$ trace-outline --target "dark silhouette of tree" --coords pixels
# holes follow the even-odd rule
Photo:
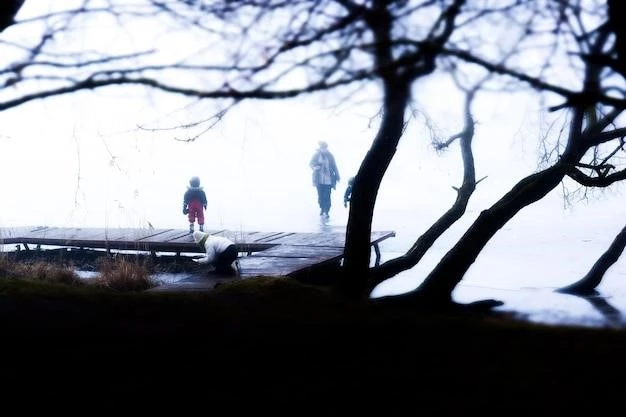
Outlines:
[[[599,25],[589,30],[583,26],[570,29],[581,57],[586,57],[581,62],[584,73],[582,90],[578,92],[567,90],[562,85],[549,83],[541,78],[514,69],[509,65],[486,60],[475,54],[464,51],[448,49],[445,53],[479,65],[491,72],[509,75],[538,89],[552,91],[564,97],[567,101],[552,110],[571,109],[572,119],[570,124],[568,140],[554,165],[522,180],[491,208],[483,212],[416,290],[399,297],[421,305],[450,305],[452,301],[452,292],[486,244],[519,210],[541,199],[567,177],[585,186],[607,186],[623,179],[625,172],[609,163],[623,148],[623,138],[626,132],[623,128],[613,128],[624,107],[623,89],[615,95],[607,94],[609,84],[615,81],[614,74],[606,75],[606,67],[616,64],[596,58],[613,56],[618,45],[609,26],[603,23],[599,14]],[[402,264],[411,265],[424,255],[419,243],[428,238],[437,225],[451,218],[449,211],[417,241],[405,256],[388,262],[372,270],[370,276],[371,284],[376,284],[395,268],[402,269]],[[554,19],[555,26],[563,24],[569,19],[578,20],[581,16],[582,8],[574,7],[559,9],[563,14]],[[459,206],[464,207],[461,199]]]
[[[602,281],[607,271],[618,261],[626,246],[626,226],[616,236],[611,244],[603,254],[599,257],[585,276],[576,282],[555,290],[558,292],[583,296],[597,296],[597,288]],[[609,54],[590,56],[588,59],[599,65],[605,65],[626,78],[626,28],[623,24],[622,16],[626,13],[626,3],[614,0],[608,0],[608,17],[606,26],[615,37],[613,50]],[[623,150],[624,143],[622,138],[617,147],[613,149],[609,155],[602,158],[596,156],[592,164],[578,164],[595,172],[596,176],[591,178],[576,170],[570,175],[579,183],[586,186],[606,187],[623,178],[618,172],[614,172],[615,166],[607,162],[619,152]]]
[[[470,198],[480,180],[476,182],[474,159],[471,146],[475,131],[475,122],[472,115],[471,106],[475,96],[481,84],[480,82],[466,92],[464,111],[464,126],[462,130],[445,141],[434,142],[435,148],[441,150],[447,148],[455,142],[459,141],[464,170],[462,183],[460,187],[453,187],[457,193],[457,197],[452,206],[422,234],[407,252],[403,255],[386,262],[379,267],[373,269],[369,277],[368,291],[372,291],[379,283],[391,276],[417,265],[438,238],[456,222],[464,214]]]
[[[607,186],[625,178],[626,169],[617,170],[609,162],[618,152],[623,151],[623,142],[626,130],[615,126],[624,108],[623,97],[618,97],[607,106],[597,102],[598,98],[604,95],[605,83],[615,80],[605,75],[604,68],[597,60],[587,59],[584,63],[585,73],[582,92],[568,98],[567,108],[571,108],[572,116],[567,140],[556,162],[551,166],[525,178],[490,208],[482,212],[477,219],[416,290],[403,296],[408,299],[420,299],[438,305],[450,303],[452,292],[488,241],[520,210],[542,198],[553,189],[567,176],[583,186]],[[605,25],[599,29],[585,34],[588,41],[579,44],[583,49],[580,55],[599,56],[615,47],[610,32]],[[605,259],[599,263],[600,268],[609,262]],[[612,245],[614,255],[620,244]],[[599,156],[608,147],[608,156]],[[590,161],[584,162],[584,157]]]
[[[607,271],[618,261],[626,246],[626,226],[618,233],[609,247],[596,261],[584,277],[574,283],[555,290],[559,292],[583,296],[597,296],[597,288],[602,281]],[[598,64],[607,66],[626,78],[626,28],[623,23],[623,17],[626,12],[626,3],[615,0],[608,0],[608,17],[606,26],[615,38],[615,44],[611,53],[599,56],[594,61],[594,57],[589,58]],[[580,183],[587,186],[607,187],[620,178],[618,173],[613,172],[616,168],[607,161],[624,148],[623,138],[617,147],[603,161],[597,162],[600,158],[596,158],[594,164],[584,166],[598,173],[595,178],[589,178],[578,171],[574,171],[573,176]]]
[[[561,288],[556,291],[566,293],[578,295],[592,295],[596,293],[596,288],[601,282],[605,274],[608,270],[619,258],[623,252],[626,245],[626,226],[620,232],[609,247],[594,264],[587,274],[583,278],[576,282],[567,286]]]

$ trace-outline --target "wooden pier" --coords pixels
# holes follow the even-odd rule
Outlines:
[[[205,230],[207,233],[226,237],[235,242],[240,253],[238,263],[239,277],[266,276],[296,276],[308,273],[327,266],[339,265],[342,258],[345,242],[345,233],[251,232],[224,230]],[[37,245],[73,248],[147,252],[150,253],[165,252],[190,255],[203,253],[203,248],[193,241],[192,235],[185,229],[81,228],[42,227],[32,227],[0,228],[0,245],[15,245],[26,250],[33,250],[29,245]],[[371,235],[370,245],[375,252],[376,265],[380,260],[379,242],[396,235],[394,231],[374,231]],[[183,282],[178,285],[179,289],[202,289],[207,286],[214,285],[209,282]]]

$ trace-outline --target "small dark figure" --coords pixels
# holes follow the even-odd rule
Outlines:
[[[347,207],[349,201],[350,202],[351,201],[352,189],[354,181],[354,177],[352,177],[348,180],[348,184],[344,194],[344,207]]]
[[[196,175],[190,179],[189,183],[190,185],[184,194],[183,209],[183,214],[188,216],[189,226],[189,232],[194,233],[194,226],[196,219],[198,223],[200,232],[204,230],[204,211],[207,206],[207,200],[206,195],[200,184],[200,180]]]
[[[320,140],[318,149],[313,156],[309,164],[312,169],[312,179],[313,185],[317,188],[318,198],[318,202],[321,216],[328,217],[331,204],[331,189],[335,189],[337,183],[340,179],[339,172],[333,155],[328,150],[328,146],[326,142]]]
[[[217,274],[233,275],[237,273],[232,264],[238,259],[238,251],[236,245],[230,239],[220,236],[214,236],[203,232],[197,231],[193,233],[193,240],[205,249],[205,256],[197,259],[193,259],[193,261],[202,264],[208,263],[212,269],[213,268]]]

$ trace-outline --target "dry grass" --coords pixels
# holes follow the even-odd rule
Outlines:
[[[151,277],[149,268],[143,263],[126,259],[108,258],[103,260],[99,266],[99,277],[89,280],[81,279],[72,265],[59,265],[47,262],[39,261],[33,263],[15,262],[0,255],[0,279],[12,279],[28,281],[35,281],[72,286],[83,286],[92,285],[120,292],[129,292],[142,291],[157,286],[158,282]]]
[[[0,277],[19,279],[42,281],[52,283],[76,286],[83,285],[84,281],[79,277],[71,266],[64,266],[52,264],[44,262],[26,263],[20,263],[9,260],[4,257],[0,257]]]
[[[137,261],[131,261],[124,258],[116,259],[105,258],[101,263],[99,269],[101,274],[92,282],[96,285],[117,291],[123,292],[132,291],[143,291],[157,286],[158,282],[151,276],[149,268],[144,264]]]

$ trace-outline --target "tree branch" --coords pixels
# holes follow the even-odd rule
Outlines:
[[[540,79],[512,69],[502,64],[496,64],[476,56],[471,53],[466,51],[447,48],[442,48],[442,54],[456,57],[470,63],[478,65],[493,73],[505,75],[523,82],[527,84],[537,91],[549,91],[561,95],[567,99],[567,103],[561,106],[562,107],[577,105],[582,105],[586,107],[591,104],[602,103],[619,108],[626,108],[626,99],[622,99],[608,96],[592,91],[585,90],[581,92],[577,92],[563,87],[546,82]]]
[[[598,187],[602,188],[607,187],[615,183],[626,179],[626,169],[621,170],[612,174],[608,174],[605,172],[603,176],[593,177],[587,175],[578,169],[573,167],[567,171],[567,176],[573,180],[581,185],[588,187]]]
[[[25,0],[3,0],[0,4],[0,33],[4,31],[7,28],[15,23],[15,17],[22,6]]]

